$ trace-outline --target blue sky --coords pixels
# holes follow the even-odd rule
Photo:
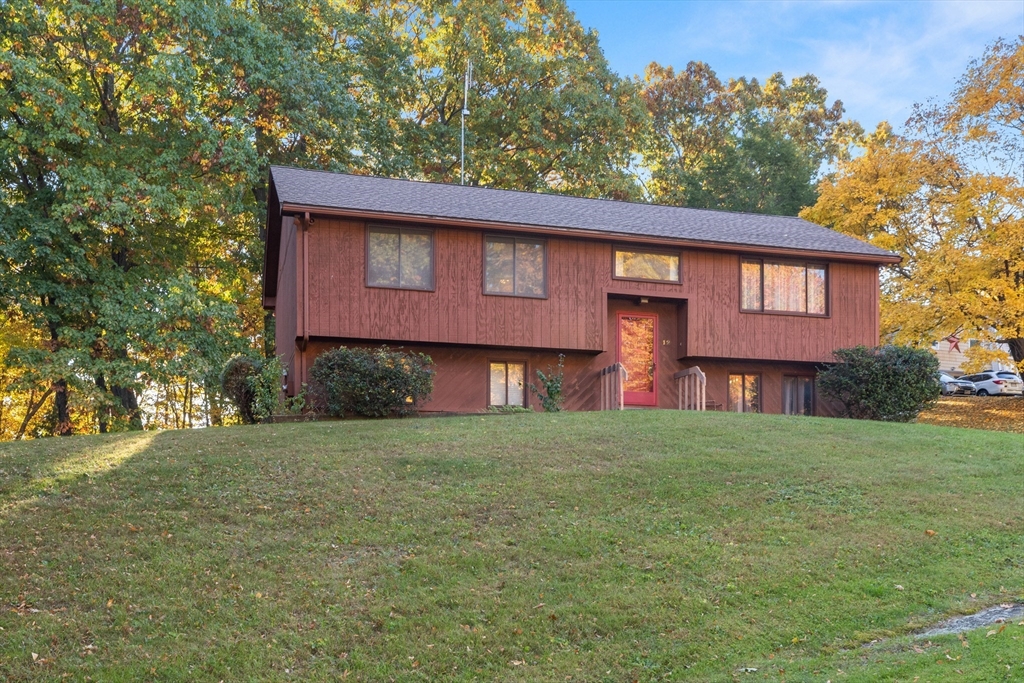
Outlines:
[[[1024,33],[1024,0],[976,0],[969,2],[764,1],[760,2],[726,1],[567,0],[583,25],[597,30],[601,44],[612,68],[623,76],[641,75],[650,61],[681,67],[692,60],[708,62],[722,80],[743,76],[762,79],[779,70],[788,78],[813,72],[829,92],[829,98],[843,100],[848,116],[861,122],[868,131],[883,119],[899,128],[910,114],[914,103],[947,96],[972,57],[980,57],[986,46],[1001,36],[1009,41]]]

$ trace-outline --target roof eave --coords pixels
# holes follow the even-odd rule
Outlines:
[[[278,261],[280,246],[280,219],[282,212],[282,207],[273,177],[272,168],[268,174],[267,213],[265,229],[263,275],[261,286],[262,290],[262,301],[264,309],[271,309],[276,307],[276,294],[279,265]]]
[[[652,236],[574,228],[464,219],[440,216],[345,209],[287,202],[281,202],[280,213],[309,213],[318,215],[389,221],[402,221],[441,226],[451,226],[478,229],[494,229],[506,231],[564,235],[609,241],[621,241],[657,245],[673,245],[719,251],[806,257],[840,261],[892,265],[900,263],[903,259],[895,254],[873,254],[776,247],[738,243]]]

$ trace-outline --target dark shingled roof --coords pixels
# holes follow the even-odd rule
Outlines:
[[[628,202],[364,176],[273,166],[271,172],[279,204],[397,215],[419,218],[452,219],[553,229],[588,230],[624,237],[639,236],[701,242],[853,255],[862,258],[877,257],[879,262],[893,261],[896,255],[859,240],[795,217],[789,217],[686,208]]]

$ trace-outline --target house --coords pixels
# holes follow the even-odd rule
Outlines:
[[[991,352],[1001,352],[1005,357],[1003,361],[992,359],[984,370],[1017,372],[1016,366],[1012,362],[1008,344],[992,342],[975,339],[962,338],[955,333],[940,340],[933,342],[931,346],[931,352],[938,358],[940,371],[957,378],[965,373],[962,366],[968,359],[965,351],[979,346]]]
[[[429,354],[435,362],[435,387],[424,411],[479,412],[498,405],[539,405],[528,385],[564,353],[565,407],[571,410],[632,407],[705,408],[776,413],[828,413],[813,389],[817,368],[838,348],[879,343],[879,266],[899,262],[897,255],[797,218],[734,213],[273,167],[270,171],[263,304],[276,315],[276,345],[287,369],[286,392],[293,396],[307,380],[316,355],[337,345],[392,345]]]

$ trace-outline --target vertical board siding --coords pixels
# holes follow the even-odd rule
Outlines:
[[[295,395],[299,382],[294,380],[298,376],[294,360],[296,347],[298,294],[296,290],[296,231],[293,219],[287,216],[282,219],[281,246],[279,253],[279,282],[276,295],[275,318],[275,352],[282,356],[282,364],[288,373],[288,395]]]
[[[829,317],[775,314],[740,312],[739,254],[701,252],[693,260],[698,271],[698,285],[687,300],[690,313],[687,350],[691,356],[704,357],[823,362],[833,361],[832,350],[859,345],[878,345],[878,267],[868,264],[829,263]]]
[[[537,383],[536,370],[546,371],[557,364],[559,355],[553,352],[445,346],[417,345],[406,348],[430,355],[435,365],[434,389],[429,401],[422,406],[423,412],[484,413],[488,407],[488,364],[490,360],[525,362],[527,367],[527,382]],[[782,409],[782,376],[787,375],[814,375],[816,365],[805,363],[778,363],[705,359],[679,361],[671,356],[675,338],[675,320],[671,304],[642,311],[659,315],[658,391],[657,408],[674,409],[678,403],[677,387],[672,375],[679,370],[698,364],[707,376],[706,397],[712,409],[726,410],[728,405],[728,374],[733,373],[760,374],[762,379],[762,408],[764,413],[780,413]],[[615,362],[615,352],[609,351],[598,355],[571,351],[565,354],[564,369],[565,410],[600,410],[600,371]],[[308,369],[319,353],[339,345],[368,346],[373,344],[359,340],[340,340],[336,343],[311,342],[305,353],[299,352],[300,364]],[[609,317],[614,320],[618,312],[638,311],[639,307],[627,301],[613,300]],[[836,409],[818,396],[815,409],[817,415],[834,416]],[[529,392],[530,407],[540,411],[541,406],[536,396]]]
[[[609,326],[609,294],[666,298],[687,303],[686,340],[680,340],[690,357],[829,362],[834,348],[878,344],[878,267],[871,265],[839,263],[829,264],[829,318],[746,313],[739,311],[739,254],[684,249],[680,284],[616,280],[612,278],[612,242],[548,237],[548,299],[483,295],[483,231],[441,227],[434,231],[435,291],[419,291],[366,287],[366,223],[318,216],[309,229],[309,332],[310,337],[577,351],[596,353],[614,350],[614,325]],[[281,334],[302,334],[301,230],[282,230],[281,292],[277,299],[279,320],[289,317],[288,291],[294,292],[297,326],[284,325]],[[284,262],[289,243],[297,261]]]

